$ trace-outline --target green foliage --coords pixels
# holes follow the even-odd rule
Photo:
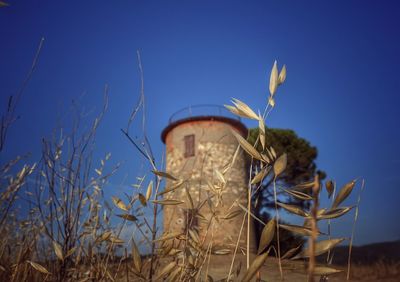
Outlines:
[[[294,130],[286,129],[266,128],[266,147],[273,147],[278,156],[286,152],[287,156],[287,166],[284,173],[279,176],[279,180],[290,186],[292,186],[298,183],[303,182],[310,181],[317,172],[320,176],[320,179],[325,178],[325,172],[317,170],[317,167],[315,161],[318,155],[318,151],[316,147],[311,145],[310,142],[305,139],[298,136]],[[254,144],[259,134],[259,128],[250,128],[248,140],[250,144]],[[261,144],[258,144],[257,151],[262,152]]]
[[[311,181],[314,175],[318,174],[320,179],[324,179],[326,175],[323,171],[317,169],[315,161],[318,155],[318,151],[316,147],[311,145],[309,141],[297,135],[295,131],[287,129],[266,128],[265,132],[266,138],[266,148],[272,147],[278,157],[286,152],[287,158],[287,164],[284,172],[277,177],[277,182],[280,186],[291,187],[303,182]],[[264,208],[274,208],[274,203],[272,196],[272,190],[271,188],[273,180],[272,176],[266,176],[255,198],[256,203],[255,211],[259,216],[266,211]],[[250,129],[248,139],[249,143],[254,145],[259,135],[259,128]],[[308,202],[300,201],[292,197],[286,197],[283,201],[289,204],[301,206],[307,205]],[[260,169],[260,162],[254,162],[253,167],[253,172]],[[258,143],[256,147],[259,152],[263,152],[261,144]]]

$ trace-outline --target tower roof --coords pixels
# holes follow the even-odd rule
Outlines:
[[[161,134],[161,139],[165,144],[166,137],[169,132],[174,128],[182,124],[187,123],[198,121],[217,121],[229,124],[233,127],[237,129],[245,138],[248,132],[247,128],[241,121],[240,117],[234,115],[224,107],[217,105],[196,105],[192,106],[186,107],[176,112],[171,116],[169,120],[169,124],[165,127]]]

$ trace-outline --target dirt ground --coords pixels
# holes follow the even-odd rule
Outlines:
[[[283,279],[281,278],[277,259],[273,257],[269,257],[260,271],[262,281],[274,282],[277,281],[307,281],[306,266],[304,262],[300,261],[287,261],[282,264],[283,274]],[[213,255],[210,260],[207,271],[207,265],[204,265],[202,272],[204,281],[205,281],[206,273],[212,277],[214,281],[222,280],[227,277],[231,264],[231,256]],[[379,275],[371,275],[371,268],[368,272],[364,270],[369,267],[366,266],[361,268],[358,266],[353,270],[362,271],[367,275],[361,273],[348,281],[363,281],[370,282],[374,281],[389,282],[400,282],[400,276],[395,274],[388,277],[379,277]],[[241,266],[241,270],[238,277],[234,276],[232,281],[240,281],[246,271],[246,256],[242,255],[237,255],[233,267],[232,273],[235,273],[240,264]],[[332,266],[335,268],[343,270],[343,272],[329,276],[329,279],[324,281],[331,281],[335,282],[346,281],[346,266]],[[320,281],[319,275],[314,281]]]
[[[266,261],[264,265],[260,270],[262,281],[274,282],[277,281],[307,281],[307,271],[306,264],[302,261],[284,261],[282,264],[283,274],[283,278],[281,278],[277,259],[273,257],[269,257]],[[395,264],[378,264],[366,266],[367,265],[353,265],[351,272],[351,279],[347,281],[382,282],[400,282],[400,263]],[[204,264],[201,271],[202,277],[196,281],[207,281],[206,276],[210,275],[215,282],[222,281],[227,278],[231,264],[232,259],[232,255],[212,255],[209,264]],[[232,270],[233,276],[231,276],[232,281],[241,281],[246,271],[246,255],[237,255]],[[331,266],[344,271],[330,276],[328,280],[320,280],[320,277],[315,277],[315,281],[322,281],[343,282],[348,280],[346,276],[347,266]],[[141,281],[131,273],[128,279],[122,267],[120,273],[115,281]],[[172,260],[170,259],[165,259],[156,268],[160,270]],[[241,269],[238,276],[235,275],[239,267]],[[253,258],[249,261],[252,262]],[[162,281],[161,279],[156,281]]]

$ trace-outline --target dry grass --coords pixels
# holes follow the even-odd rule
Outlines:
[[[319,199],[322,186],[317,176],[313,183],[300,183],[294,187],[287,189],[278,186],[274,180],[286,169],[286,154],[277,156],[273,148],[266,146],[265,133],[265,120],[275,105],[275,97],[278,86],[284,82],[286,75],[285,66],[279,73],[276,61],[271,72],[269,101],[262,116],[257,114],[243,102],[236,100],[227,108],[237,115],[254,120],[260,128],[260,134],[257,140],[262,145],[263,151],[259,152],[242,137],[235,133],[239,148],[244,150],[249,157],[262,163],[262,172],[249,179],[247,207],[232,203],[240,212],[220,216],[217,211],[223,202],[223,193],[227,190],[226,179],[235,161],[235,155],[227,167],[218,172],[218,178],[210,183],[209,197],[205,201],[197,203],[186,186],[187,180],[170,174],[158,168],[145,132],[145,100],[143,88],[143,75],[139,55],[139,66],[142,79],[142,89],[139,101],[129,120],[127,129],[122,132],[145,158],[154,174],[151,181],[144,177],[139,177],[134,189],[122,199],[113,196],[111,205],[103,196],[103,189],[118,167],[106,165],[111,155],[105,156],[97,166],[92,159],[97,128],[107,107],[107,87],[105,91],[104,109],[87,130],[81,130],[79,113],[70,134],[66,135],[60,129],[51,139],[43,141],[42,159],[35,165],[25,165],[13,177],[8,173],[19,164],[17,159],[1,169],[0,212],[0,237],[0,281],[213,281],[217,279],[249,281],[253,279],[281,279],[285,277],[293,281],[299,279],[313,281],[315,277],[338,272],[334,267],[316,265],[314,257],[329,251],[344,239],[316,240],[322,235],[318,228],[318,221],[338,218],[352,209],[339,206],[352,191],[355,181],[349,182],[335,195],[327,184],[328,193],[335,198],[331,207],[320,209]],[[250,253],[250,219],[256,216],[250,212],[255,190],[260,189],[262,181],[270,176],[274,181],[276,217],[266,224],[260,240],[257,254]],[[186,217],[191,221],[198,217],[207,227],[205,235],[201,236],[196,228],[189,228],[175,234],[166,230],[160,235],[158,231],[157,216],[161,208],[167,205],[187,205],[190,212]],[[239,234],[230,234],[237,243],[224,250],[213,244],[213,232],[216,222],[230,219],[235,216],[242,216],[242,227]],[[279,241],[280,227],[309,238],[309,249],[296,248],[281,255]],[[130,136],[129,127],[139,110],[142,110],[144,139],[139,142]],[[278,203],[277,189],[299,200],[311,202],[311,210]],[[279,214],[280,207],[305,219],[304,226],[285,225],[280,223]],[[186,189],[187,202],[166,197],[168,193],[177,189]],[[135,225],[138,236],[133,234],[127,241],[120,238],[122,230],[128,225]],[[375,275],[396,275],[398,266],[378,265],[379,269],[386,270]],[[353,278],[368,270],[354,265],[350,273]],[[147,244],[151,254],[143,258],[139,251],[139,246]],[[14,206],[17,199],[29,207],[28,214]],[[199,213],[202,206],[208,206],[211,217],[205,217]],[[239,246],[239,240],[247,232],[246,247]],[[146,216],[144,210],[147,206],[152,208],[153,217]],[[160,191],[164,179],[168,180],[168,190]],[[277,249],[270,244],[274,236],[278,237]],[[118,217],[123,220],[116,226],[113,222]],[[275,255],[275,259],[269,258],[269,254]]]

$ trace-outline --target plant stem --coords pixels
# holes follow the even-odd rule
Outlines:
[[[354,221],[352,229],[352,233],[349,246],[348,260],[347,273],[347,280],[351,279],[350,278],[351,260],[352,248],[354,237],[355,231],[355,227],[358,217],[359,206],[360,204],[361,199],[361,195],[364,189],[365,185],[365,180],[363,179],[362,181],[360,193],[359,193],[356,207]]]
[[[251,206],[251,186],[250,184],[248,191],[248,205],[247,222],[247,270],[250,266],[250,224],[251,218],[250,214]]]
[[[278,262],[280,274],[281,279],[283,279],[283,274],[281,262],[280,246],[280,242],[279,225],[279,214],[277,202],[276,183],[276,177],[275,175],[273,183],[274,197],[275,206],[276,216],[276,222],[277,222],[276,226],[277,244]]]
[[[318,235],[317,222],[318,202],[320,186],[319,181],[319,175],[317,174],[314,179],[313,194],[313,204],[311,210],[311,227],[312,233],[309,239],[309,251],[310,251],[309,255],[308,280],[310,282],[314,282],[315,258],[315,246]]]

